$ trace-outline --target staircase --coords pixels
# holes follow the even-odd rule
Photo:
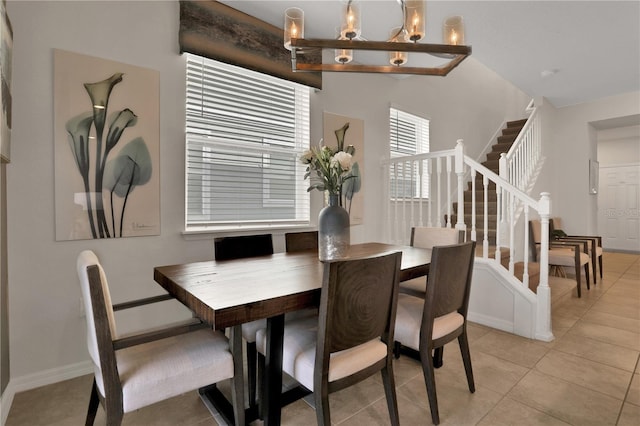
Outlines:
[[[486,155],[486,160],[481,164],[495,173],[499,175],[499,163],[500,155],[507,153],[516,139],[526,122],[526,118],[521,120],[511,121],[506,123],[506,127],[502,130],[502,135],[498,137],[496,143],[492,146],[492,150]],[[495,246],[496,240],[497,200],[494,183],[490,182],[488,187],[491,191],[488,200],[487,207],[489,216],[488,233],[488,238],[490,246]],[[484,215],[485,208],[483,197],[483,177],[477,174],[475,183],[476,197],[476,220],[479,221]],[[468,189],[464,191],[464,223],[470,224],[472,220],[472,183],[468,181]],[[476,241],[482,241],[484,238],[484,230],[478,229]],[[457,223],[457,215],[453,214],[451,220],[452,225]],[[471,229],[467,228],[467,239],[471,239]],[[453,212],[457,211],[457,202],[453,202]]]
[[[415,226],[453,227],[467,232],[468,238],[477,241],[478,252],[474,265],[474,284],[470,300],[469,316],[478,323],[530,338],[546,341],[554,339],[551,329],[551,296],[548,271],[548,233],[551,208],[550,194],[543,192],[537,200],[529,195],[541,170],[544,159],[542,155],[541,117],[532,101],[525,109],[530,118],[507,123],[496,134],[487,146],[486,160],[482,163],[466,155],[463,141],[459,139],[453,149],[382,160],[384,188],[387,195],[382,206],[385,211],[384,241],[396,244],[409,244],[410,229]],[[542,233],[539,264],[529,263],[530,251],[526,226],[531,215],[541,219]]]
[[[500,156],[507,153],[520,133],[528,119],[507,122],[491,151],[486,156],[486,160],[480,164],[499,175],[499,166]],[[496,244],[497,198],[495,191],[495,184],[489,181],[488,187],[490,191],[487,202],[488,216],[488,232],[487,236],[492,252]],[[476,196],[476,222],[480,222],[484,216],[485,207],[483,196],[483,176],[477,175],[475,184]],[[464,223],[472,223],[472,183],[468,181],[468,188],[464,192]],[[538,263],[528,263],[529,287],[535,293],[538,286],[540,269]],[[521,281],[523,280],[524,262],[515,262],[513,274]],[[508,269],[508,256],[509,252],[508,248],[504,248],[501,252],[500,264]],[[476,241],[482,241],[484,237],[484,229],[477,229],[476,234]],[[452,214],[451,224],[457,223],[457,214]],[[477,248],[477,256],[482,256],[482,248],[479,244]],[[467,240],[471,240],[471,229],[467,228]],[[457,202],[453,202],[453,212],[457,211]]]

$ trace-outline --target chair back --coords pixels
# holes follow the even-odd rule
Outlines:
[[[433,248],[435,246],[456,244],[463,241],[463,232],[452,228],[434,227],[413,227],[411,231],[411,236],[410,245],[414,247],[429,249]]]
[[[222,237],[214,239],[215,255],[215,260],[229,260],[246,258],[264,256],[270,255],[274,253],[273,249],[272,234],[262,234],[260,235],[237,236],[229,237]]]
[[[120,386],[112,341],[117,337],[115,318],[108,285],[105,273],[94,251],[86,250],[79,254],[77,261],[77,272],[81,287],[87,325],[87,341],[88,349],[94,368],[96,383],[103,396],[106,395],[105,386]],[[114,389],[116,394],[121,393],[120,389]],[[106,392],[111,393],[108,388]]]
[[[318,354],[322,353],[327,362],[331,353],[357,346],[373,339],[378,338],[392,346],[395,315],[398,293],[398,280],[402,253],[398,252],[374,257],[325,263],[320,305],[318,341]]]
[[[468,307],[473,268],[476,241],[469,242],[445,246],[437,246],[433,248],[426,290],[425,307],[423,314],[423,331],[432,329],[434,319],[453,312],[458,312],[466,319]]]
[[[305,232],[285,233],[285,244],[286,252],[294,252],[308,250],[313,250],[318,248],[318,231],[309,231]]]

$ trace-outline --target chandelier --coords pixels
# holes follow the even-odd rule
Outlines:
[[[464,25],[462,16],[447,17],[443,25],[443,44],[418,43],[425,35],[425,0],[397,0],[402,11],[403,23],[389,30],[389,38],[385,41],[371,41],[363,39],[359,4],[353,0],[343,1],[340,26],[336,30],[336,39],[304,39],[304,11],[295,7],[285,10],[284,39],[284,47],[291,51],[292,71],[315,71],[410,74],[445,76],[471,53],[471,47],[464,45]],[[298,58],[311,50],[329,50],[334,49],[331,61],[318,63],[309,63]],[[354,52],[360,51],[385,52],[385,57],[372,64],[354,62]],[[432,59],[437,58],[437,64],[428,63],[423,59],[426,54]],[[362,53],[363,58],[368,53]],[[370,55],[367,59],[374,57]]]

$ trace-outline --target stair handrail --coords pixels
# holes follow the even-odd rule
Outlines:
[[[440,167],[441,158],[446,158],[446,187],[448,211],[446,227],[450,227],[452,189],[449,178],[453,172],[457,177],[457,218],[456,229],[466,230],[467,225],[464,221],[464,187],[467,175],[471,175],[471,221],[471,239],[476,240],[476,176],[479,172],[482,178],[484,205],[488,204],[489,185],[491,181],[495,186],[496,198],[498,202],[496,226],[496,249],[493,261],[500,267],[502,256],[500,246],[500,233],[505,232],[510,236],[509,269],[510,275],[514,274],[515,243],[514,239],[516,222],[513,208],[502,209],[501,202],[506,199],[511,207],[517,202],[523,207],[525,217],[523,234],[524,238],[523,251],[524,267],[522,283],[528,291],[529,285],[528,265],[529,253],[529,236],[528,232],[529,210],[537,211],[541,223],[540,278],[536,293],[536,338],[549,341],[553,338],[550,325],[551,302],[548,281],[549,220],[551,207],[549,193],[542,193],[539,200],[534,199],[516,186],[465,154],[463,140],[458,140],[455,148],[451,150],[386,159],[382,161],[382,166],[387,168],[385,175],[386,212],[388,217],[387,226],[388,235],[394,243],[398,242],[398,227],[401,226],[404,234],[410,227],[407,221],[407,210],[410,210],[411,222],[413,227],[415,208],[414,202],[418,202],[420,219],[424,200],[415,201],[413,196],[408,200],[391,197],[391,175],[395,172],[396,189],[399,175],[398,170],[402,171],[401,177],[413,176],[416,171],[421,181],[424,170],[423,162],[437,160],[437,215],[442,209],[440,195],[440,187],[444,185]],[[483,258],[489,260],[488,225],[488,210],[484,208],[484,221]],[[428,203],[430,219],[431,215],[433,193],[431,191]],[[430,162],[427,168],[430,172],[434,169]],[[398,208],[398,202],[402,203],[402,213]],[[509,219],[502,217],[508,211]],[[434,182],[430,181],[429,185],[434,186]],[[452,159],[454,168],[450,168]],[[503,229],[504,223],[509,228]],[[392,204],[396,208],[392,212]]]
[[[541,129],[541,123],[539,113],[532,99],[525,110],[530,113],[528,118],[515,140],[506,154],[501,154],[499,164],[499,173],[502,178],[507,180],[519,189],[527,193],[531,191],[532,178],[535,174],[538,165],[542,158]]]

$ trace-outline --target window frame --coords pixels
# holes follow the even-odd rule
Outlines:
[[[299,155],[310,147],[310,88],[306,86],[192,54],[185,54],[185,167],[184,234],[193,233],[283,228],[310,227],[310,199],[304,179],[305,167],[299,160]],[[259,173],[246,175],[254,187],[244,199],[259,206],[245,210],[240,196],[235,203],[228,200],[235,195],[223,189],[233,189],[234,178],[225,179],[225,175],[239,163],[232,156],[244,155],[253,159],[242,166],[260,168]],[[217,191],[230,213],[216,219],[211,206],[215,203],[214,193],[205,191],[205,183],[196,184],[199,179],[212,185],[220,184],[222,189]],[[202,213],[199,219],[190,204],[194,198]],[[228,171],[216,171],[210,164],[224,165]],[[284,190],[288,196],[274,196],[279,189]],[[204,166],[199,177],[195,165]],[[206,83],[208,77],[215,74],[218,78]],[[284,218],[277,218],[284,209],[288,209]],[[245,136],[246,128],[251,128],[253,134]],[[237,93],[239,105],[234,105],[233,99]],[[227,78],[220,79],[225,73],[231,73]],[[235,169],[236,174],[242,175],[242,170]],[[209,160],[204,154],[209,148]],[[194,71],[194,67],[201,67],[200,71]],[[288,96],[280,94],[284,89]]]

